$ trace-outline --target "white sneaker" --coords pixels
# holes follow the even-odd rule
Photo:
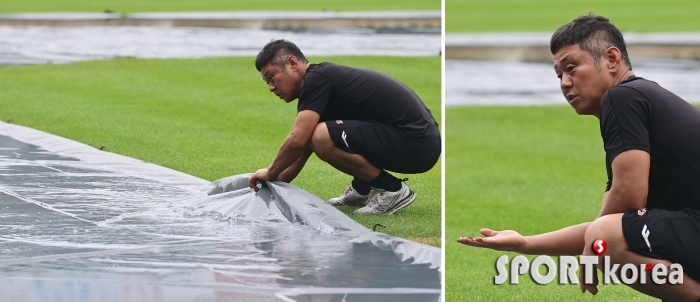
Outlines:
[[[371,194],[366,206],[355,211],[354,214],[391,214],[411,204],[416,199],[416,194],[408,188],[408,186],[402,181],[400,190],[396,192],[390,192],[374,188],[373,189],[377,191],[375,194]]]
[[[358,206],[365,206],[369,197],[370,197],[371,193],[367,195],[363,195],[357,192],[352,186],[347,186],[340,197],[332,198],[328,200],[328,203],[334,206],[341,206],[345,205]]]

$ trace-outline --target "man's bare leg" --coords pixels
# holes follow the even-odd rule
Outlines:
[[[377,178],[381,170],[373,165],[362,156],[358,154],[354,154],[346,152],[341,149],[336,147],[330,136],[326,123],[319,123],[315,129],[311,139],[311,147],[316,155],[321,159],[327,162],[335,168],[345,173],[358,178],[366,182],[369,182]]]
[[[599,218],[592,223],[587,230],[585,236],[585,246],[589,249],[596,240],[601,239],[607,243],[607,251],[601,256],[610,256],[611,264],[618,264],[623,265],[629,263],[635,264],[638,268],[640,264],[654,263],[653,264],[661,263],[667,266],[667,272],[669,272],[668,266],[672,263],[670,261],[651,258],[633,252],[624,237],[622,230],[622,219],[623,213],[607,215]],[[700,299],[700,283],[692,279],[686,274],[683,275],[683,284],[670,284],[668,283],[661,285],[652,284],[651,271],[639,273],[647,273],[646,284],[634,284],[629,285],[636,290],[651,296],[667,301],[690,301],[695,302]],[[598,265],[602,272],[602,265]],[[603,263],[601,258],[599,263]]]
[[[391,214],[411,204],[416,198],[416,194],[412,191],[399,179],[385,171],[378,168],[372,164],[364,157],[358,154],[353,154],[336,147],[330,136],[326,123],[320,123],[316,127],[311,139],[311,148],[320,158],[339,170],[354,177],[352,184],[341,197],[333,198],[328,201],[331,205],[348,205],[357,204],[365,206],[353,212],[355,214]],[[377,195],[370,195],[372,188],[376,188]],[[374,197],[375,202],[370,202],[370,196]]]

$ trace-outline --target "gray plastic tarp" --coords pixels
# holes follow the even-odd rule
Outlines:
[[[232,176],[212,183],[177,171],[99,150],[73,141],[24,127],[0,122],[0,296],[5,301],[400,301],[438,301],[440,294],[440,249],[371,231],[310,193],[292,185],[280,182],[265,182],[258,193],[245,186],[247,175]]]

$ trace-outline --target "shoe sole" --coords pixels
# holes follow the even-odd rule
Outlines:
[[[329,204],[336,207],[343,206],[366,206],[367,202],[366,198],[365,200],[363,200],[351,203],[344,203],[334,204],[329,200],[326,202]]]
[[[410,190],[410,195],[397,203],[396,205],[385,214],[390,215],[399,210],[409,205],[415,201],[416,196],[415,192],[411,191]]]
[[[389,211],[385,212],[371,212],[359,213],[356,211],[352,213],[354,214],[364,215],[379,214],[391,215],[395,212],[409,205],[415,201],[416,196],[415,192],[409,190],[410,194],[408,196],[401,200],[392,208]]]
[[[327,203],[331,205],[336,207],[343,206],[348,206],[363,207],[367,205],[368,203],[369,198],[371,197],[374,192],[375,191],[370,191],[366,198],[359,200],[355,202],[347,203],[342,202],[344,203],[335,204],[331,203],[332,198],[328,200]]]

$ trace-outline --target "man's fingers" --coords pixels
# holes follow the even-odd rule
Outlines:
[[[461,236],[457,241],[460,243],[470,246],[484,248],[497,249],[496,246],[491,243],[490,240],[487,243],[484,239],[486,238],[478,237],[474,238],[466,236]]]
[[[457,240],[457,242],[464,244],[468,244],[472,239],[471,237],[464,236],[460,236]]]
[[[598,283],[599,285],[598,273],[596,269],[594,269],[593,272],[594,273],[593,278],[593,285],[597,287]]]
[[[248,181],[248,186],[256,192],[259,190],[257,186],[257,178],[251,176]]]
[[[250,177],[248,180],[248,184],[250,188],[253,188],[255,181],[253,177]]]
[[[463,236],[458,239],[458,242],[463,244],[477,247],[481,247],[481,246],[477,241],[476,243],[475,238],[470,237],[466,236]]]
[[[461,236],[457,241],[460,243],[471,246],[476,247],[480,247],[489,248],[489,246],[483,243],[480,237],[474,238],[466,236]]]
[[[596,285],[591,284],[589,285],[584,285],[586,286],[586,290],[592,294],[592,295],[596,295],[598,291]]]
[[[598,292],[597,286],[599,281],[598,279],[597,272],[594,268],[593,273],[593,283],[591,284],[586,284],[584,283],[585,279],[585,270],[583,265],[579,265],[579,283],[582,293],[584,293],[587,291],[591,293],[592,295],[596,295]]]
[[[593,284],[591,285],[589,285],[588,291],[592,293],[590,294],[596,295],[598,291],[597,286],[599,281],[598,278],[597,270],[595,268],[593,271]]]
[[[584,267],[585,266],[581,265],[579,267],[579,283],[582,293],[585,293],[586,289],[586,286],[584,282],[585,278],[584,277]]]

